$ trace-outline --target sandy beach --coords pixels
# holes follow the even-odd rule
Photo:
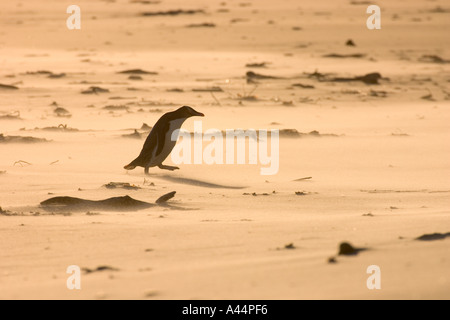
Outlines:
[[[0,299],[277,299],[450,299],[450,46],[448,41],[450,6],[446,1],[375,1],[381,9],[381,30],[366,27],[368,1],[268,1],[183,1],[79,0],[75,3],[81,10],[81,29],[68,29],[66,8],[74,3],[63,0],[27,1],[11,0],[0,5]],[[128,172],[123,167],[137,156],[151,128],[164,113],[189,105],[206,116],[189,118],[181,127],[192,134],[200,122],[203,132],[213,129],[223,132],[234,129],[279,130],[279,164],[276,174],[262,175],[263,163],[251,164],[174,164],[170,155],[164,163],[181,168],[171,172],[154,167],[147,176],[142,167]],[[40,203],[54,197],[73,197],[88,200],[101,200],[127,196],[150,204],[148,208],[119,210],[98,207],[73,210],[69,207],[47,208]],[[75,265],[81,269],[81,289],[69,289],[67,267]],[[380,288],[368,287],[368,266],[378,266]],[[349,254],[338,254],[344,241],[357,250]],[[175,190],[175,196],[159,205],[154,203],[159,197]],[[209,145],[203,140],[202,151]]]

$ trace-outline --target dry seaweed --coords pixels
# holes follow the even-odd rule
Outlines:
[[[312,85],[304,84],[300,83],[299,83],[292,84],[292,87],[297,87],[305,89],[312,89],[316,88]]]
[[[173,191],[173,192],[168,193],[158,198],[155,202],[155,203],[160,204],[167,202],[169,200],[175,196],[176,192],[177,191]]]
[[[288,243],[290,244],[286,244],[284,247],[284,248],[289,250],[296,249],[295,245],[292,243]]]
[[[345,44],[347,46],[356,46],[353,40],[352,39],[348,39]]]
[[[246,78],[249,79],[253,79],[251,80],[258,79],[258,80],[265,79],[281,79],[283,78],[274,76],[259,74],[252,71],[248,71],[246,74]]]
[[[444,59],[439,56],[435,55],[423,55],[418,59],[420,62],[435,63],[441,64],[450,63],[450,60],[448,60]]]
[[[127,78],[130,80],[139,81],[144,79],[140,76],[138,75],[131,75]]]
[[[148,125],[145,123],[144,122],[142,126],[141,126],[140,130],[145,131],[149,131],[147,132],[151,131],[152,127]]]
[[[338,255],[357,255],[359,252],[367,250],[367,248],[357,248],[351,245],[350,243],[346,242],[341,242],[339,246],[339,250]]]
[[[88,89],[81,92],[83,94],[93,94],[104,93],[109,92],[109,89],[107,89],[100,87],[96,86],[92,86],[88,88]]]
[[[176,92],[180,93],[185,91],[184,90],[180,88],[173,88],[165,90],[168,92]]]
[[[119,189],[133,190],[137,190],[141,189],[140,187],[133,185],[129,184],[131,183],[119,182],[111,182],[109,183],[104,185],[105,188],[110,189],[116,189],[121,188]]]
[[[37,127],[32,130],[39,131],[58,132],[78,132],[79,130],[79,129],[68,127],[67,124],[61,124],[57,126],[39,128]],[[26,129],[24,128],[19,129],[22,131],[26,131]]]
[[[28,71],[24,74],[29,75],[49,75],[53,73],[53,72],[46,70],[40,70],[36,71]]]
[[[171,192],[159,198],[157,204],[150,203],[136,200],[127,195],[127,196],[114,197],[103,200],[88,200],[74,197],[66,196],[53,197],[42,202],[40,204],[42,208],[48,211],[74,210],[91,211],[97,210],[120,211],[135,211],[153,207],[160,203],[168,200],[174,196],[176,192]]]
[[[120,271],[118,270],[120,269],[105,265],[103,266],[99,266],[94,269],[87,268],[85,267],[81,270],[87,274],[95,272],[108,271]]]
[[[44,138],[39,138],[28,136],[5,136],[2,134],[0,134],[0,143],[32,143],[49,142],[49,140],[47,140]]]
[[[144,12],[140,15],[145,16],[150,16],[148,17],[157,16],[168,16],[187,15],[191,15],[195,14],[204,13],[204,10],[198,9],[182,10],[184,9],[175,9],[177,10],[159,11],[148,12]]]
[[[133,133],[129,134],[124,134],[121,136],[125,138],[142,139],[142,134],[137,131],[139,130],[135,129]]]
[[[102,108],[102,109],[110,111],[118,111],[122,110],[126,111],[130,108],[128,106],[122,105],[108,105]]]
[[[335,134],[322,134],[318,131],[314,130],[308,133],[304,133],[300,132],[295,129],[283,129],[279,130],[279,136],[282,137],[292,138],[307,137],[339,137],[339,135]]]
[[[270,62],[262,62],[260,63],[249,63],[245,65],[248,68],[266,68],[268,63]]]
[[[117,72],[117,73],[122,74],[142,75],[144,74],[149,75],[157,75],[158,73],[156,72],[143,70],[141,69],[127,69],[129,70],[125,70]]]
[[[419,237],[415,238],[415,240],[425,241],[442,240],[446,238],[446,237],[450,237],[450,232],[446,233],[441,233],[425,234]]]
[[[144,0],[131,0],[130,3],[136,3],[145,5],[154,4],[159,4],[161,1]]]
[[[312,179],[312,177],[304,177],[302,178],[301,178],[293,180],[294,181],[303,181]]]
[[[0,90],[15,90],[20,89],[16,86],[12,85],[2,84],[0,82]]]
[[[55,116],[59,117],[63,117],[70,118],[72,116],[70,112],[67,110],[61,107],[57,107],[53,112],[54,112]]]
[[[0,115],[0,119],[7,120],[23,120],[20,117],[20,111],[16,111],[6,114]]]
[[[213,23],[201,23],[199,24],[190,24],[185,27],[189,28],[213,28],[217,26]]]
[[[223,90],[222,88],[217,86],[212,86],[214,87],[202,88],[195,88],[191,90],[194,92],[223,92]]]
[[[330,58],[362,58],[366,57],[366,54],[359,53],[353,54],[340,54],[333,53],[329,54],[323,55],[323,57]]]
[[[136,200],[128,196],[114,197],[97,201],[65,196],[51,198],[40,203],[41,207],[48,211],[59,210],[81,210],[85,211],[102,210],[120,211],[139,210],[149,208],[154,206],[154,204]]]
[[[363,83],[370,84],[379,84],[378,80],[382,79],[381,73],[375,72],[373,73],[366,74],[362,76],[348,77],[337,77],[326,80],[326,81],[335,82],[343,82],[362,81]]]
[[[64,73],[60,73],[58,74],[52,73],[48,75],[48,78],[55,79],[57,79],[65,77],[67,75]]]

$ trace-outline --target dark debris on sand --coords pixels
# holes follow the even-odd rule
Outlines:
[[[154,204],[136,200],[128,196],[116,197],[110,198],[103,200],[89,200],[66,196],[61,196],[48,199],[40,203],[41,207],[47,210],[90,210],[105,210],[120,211],[139,210],[149,208],[154,206]]]
[[[0,82],[0,90],[17,90],[20,89],[16,86],[12,85],[2,84]]]
[[[184,90],[180,88],[172,88],[165,90],[168,92],[175,92],[180,93],[184,92]]]
[[[223,92],[223,90],[222,88],[217,86],[212,86],[214,87],[200,88],[195,88],[191,90],[194,92]]]
[[[136,211],[150,208],[163,203],[174,197],[175,191],[162,195],[157,201],[156,204],[136,200],[127,195],[125,196],[114,197],[103,200],[89,200],[67,196],[60,196],[51,198],[41,202],[40,206],[47,211],[76,210],[87,210],[92,211],[96,210],[119,211]]]
[[[435,55],[422,55],[418,60],[418,61],[423,62],[432,63],[436,63],[441,64],[450,63],[450,60],[448,60],[444,59],[439,56]]]
[[[442,240],[448,237],[450,237],[450,232],[446,233],[441,233],[425,234],[419,237],[415,238],[415,240],[425,241]]]
[[[342,242],[341,244],[340,242],[339,248],[338,255],[357,255],[359,252],[367,250],[367,248],[356,248],[349,243],[347,242]]]
[[[110,189],[117,189],[134,190],[138,190],[142,188],[128,183],[122,182],[111,182],[109,183],[104,185],[105,188]]]
[[[296,249],[295,245],[292,243],[288,243],[290,244],[286,244],[284,247],[284,248],[289,250],[290,248],[290,250],[295,249]]]
[[[352,39],[348,39],[345,44],[347,46],[356,46],[353,40]]]
[[[185,27],[189,28],[214,28],[217,26],[213,23],[200,23],[198,24],[190,24]]]
[[[68,118],[72,117],[71,113],[67,110],[66,109],[61,107],[58,107],[53,110],[54,115],[58,117],[64,117]]]
[[[140,130],[150,132],[152,128],[152,127],[145,123],[143,123],[140,129]]]
[[[366,57],[366,54],[359,53],[353,54],[340,54],[333,53],[329,54],[323,55],[323,57],[330,58],[362,58]]]
[[[22,120],[22,118],[20,116],[20,111],[15,111],[7,114],[4,114],[0,115],[0,119],[5,120]]]
[[[160,204],[162,204],[166,202],[175,196],[176,192],[177,191],[173,191],[171,192],[166,194],[158,198],[155,202],[155,203]]]
[[[103,266],[99,266],[93,269],[87,268],[85,267],[81,270],[87,274],[96,272],[107,271],[120,271],[118,270],[120,269],[116,268],[110,266],[104,265]]]
[[[161,1],[144,0],[131,0],[130,3],[133,3],[147,5],[152,5],[161,3]]]
[[[109,92],[109,89],[102,88],[97,86],[92,86],[88,88],[88,89],[81,92],[83,94],[92,94],[105,93]]]
[[[49,75],[53,74],[53,72],[46,70],[39,70],[35,71],[28,71],[24,74],[29,75]]]
[[[42,128],[36,127],[30,130],[39,131],[58,132],[79,132],[79,129],[68,127],[67,124],[61,124],[57,126],[45,127]],[[21,128],[20,131],[27,131],[27,129],[25,128]]]
[[[369,73],[361,76],[347,77],[333,77],[332,78],[330,74],[321,73],[316,70],[315,72],[311,73],[305,73],[308,78],[314,78],[322,82],[347,82],[360,81],[367,84],[379,84],[379,80],[383,79],[386,80],[390,80],[387,78],[383,78],[380,73],[376,72]]]
[[[110,111],[125,111],[129,110],[129,107],[125,105],[108,105],[102,108],[102,109]]]
[[[143,136],[136,128],[133,133],[129,134],[123,134],[122,137],[127,138],[138,139],[142,139],[143,137]]]
[[[299,83],[296,83],[292,84],[292,87],[296,87],[304,89],[314,89],[315,87],[316,86],[305,84]]]
[[[140,76],[138,75],[131,75],[127,78],[130,80],[139,81],[144,79]]]
[[[248,71],[246,74],[246,78],[249,79],[255,79],[259,80],[264,79],[282,79],[281,77],[271,76],[269,75],[259,74],[252,71]]]
[[[258,194],[255,192],[251,193],[243,193],[243,195],[251,195],[256,197],[257,196],[261,196],[259,195],[263,196],[267,196],[271,194],[267,193],[264,193]]]
[[[245,65],[245,67],[250,68],[266,68],[268,63],[270,62],[263,62],[259,63],[249,63]]]
[[[316,70],[312,73],[303,73],[309,78],[315,78],[320,81],[321,80],[326,79],[328,76],[328,74],[323,73],[319,72]]]
[[[308,133],[304,133],[300,132],[295,129],[280,129],[279,132],[280,137],[292,138],[307,137],[339,137],[339,135],[335,134],[322,134],[318,131],[314,130]]]
[[[276,250],[293,250],[297,248],[294,244],[295,243],[290,243],[286,244],[282,247],[284,248],[277,247]]]
[[[158,73],[156,72],[143,70],[141,69],[127,69],[129,70],[125,70],[117,72],[117,73],[122,74],[141,75],[158,75]]]
[[[168,16],[187,15],[191,15],[196,14],[205,13],[204,10],[198,9],[191,9],[187,10],[179,9],[174,9],[176,10],[158,11],[148,12],[144,12],[140,15],[149,17],[158,16]]]
[[[324,81],[337,82],[345,82],[360,81],[366,84],[379,84],[379,80],[383,78],[382,77],[380,73],[376,72],[372,73],[369,73],[362,76],[348,77],[337,77],[326,80]]]
[[[52,74],[48,75],[48,78],[55,79],[57,79],[65,77],[67,75],[64,73],[58,73],[60,74],[50,73]]]
[[[5,136],[2,134],[0,134],[0,143],[32,143],[49,142],[49,140],[47,140],[44,138],[39,138],[28,136]]]
[[[52,71],[44,70],[39,70],[37,71],[28,71],[24,74],[27,75],[47,75],[48,78],[55,79],[62,78],[66,76],[66,73],[53,73]]]

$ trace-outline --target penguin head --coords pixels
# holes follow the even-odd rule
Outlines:
[[[183,106],[175,111],[180,118],[188,118],[194,116],[199,116],[204,117],[204,114],[196,111],[192,108],[188,106]]]

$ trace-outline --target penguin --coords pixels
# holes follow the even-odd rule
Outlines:
[[[180,168],[173,166],[167,166],[162,164],[174,147],[176,143],[176,139],[172,141],[172,134],[176,129],[180,129],[185,120],[193,116],[197,116],[204,117],[204,114],[196,111],[192,108],[188,106],[184,106],[172,112],[165,113],[156,123],[149,134],[138,157],[129,164],[123,167],[127,170],[132,170],[138,166],[145,167],[145,174],[149,174],[149,168],[157,166],[161,169],[173,171]]]

